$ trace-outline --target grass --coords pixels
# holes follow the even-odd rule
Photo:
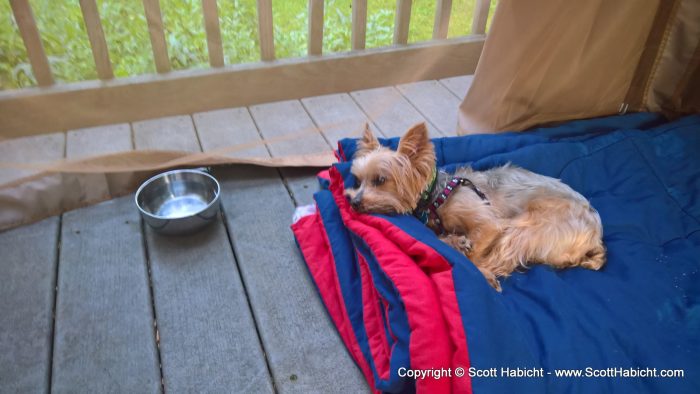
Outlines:
[[[52,70],[57,81],[68,82],[97,79],[96,71],[78,1],[72,0],[30,0]],[[147,26],[141,0],[97,0],[114,70],[117,78],[155,72]],[[171,66],[176,70],[209,67],[200,0],[160,0]],[[219,13],[226,65],[259,61],[256,0],[219,0]],[[0,89],[12,89],[36,85],[25,49],[7,1],[0,1]],[[273,0],[273,14],[276,58],[304,57],[307,49],[307,0]],[[350,50],[352,0],[325,0],[323,53],[336,53]],[[387,46],[392,44],[396,0],[368,0],[367,48]],[[413,0],[409,42],[425,41],[431,39],[436,0]],[[455,37],[469,34],[475,0],[454,0],[448,36]],[[491,15],[496,2],[492,1]]]

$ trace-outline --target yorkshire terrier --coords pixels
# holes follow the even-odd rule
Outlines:
[[[602,227],[599,215],[584,197],[557,179],[536,174],[509,164],[484,171],[475,171],[468,167],[458,169],[454,175],[436,170],[436,155],[425,124],[417,124],[401,138],[396,151],[381,146],[367,126],[353,158],[351,170],[357,181],[357,188],[344,191],[353,209],[359,212],[415,215],[439,235],[440,239],[467,256],[483,274],[490,285],[501,292],[498,278],[507,276],[520,267],[527,267],[527,263],[543,263],[558,269],[579,266],[598,271],[606,262],[606,252],[602,240]]]

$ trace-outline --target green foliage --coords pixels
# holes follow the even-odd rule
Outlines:
[[[98,7],[106,37],[111,62],[116,78],[155,72],[155,66],[152,59],[152,54],[146,19],[144,13],[142,4],[140,0],[119,0],[119,6],[115,6],[115,1],[98,0]],[[89,52],[89,47],[79,49]]]
[[[95,68],[78,0],[30,0],[50,64],[56,80],[66,82],[97,79]],[[97,0],[111,60],[116,77],[124,77],[155,72],[148,30],[141,0]],[[170,60],[173,70],[208,67],[207,47],[200,0],[160,0]],[[259,50],[256,0],[219,0],[218,5],[225,60],[226,65],[259,61]],[[0,89],[11,89],[36,85],[26,52],[11,12],[9,2],[0,0]],[[275,50],[277,58],[301,57],[306,55],[308,34],[307,0],[273,0],[273,11]],[[325,0],[323,53],[350,51],[352,0]],[[368,0],[367,48],[392,45],[396,0]],[[408,42],[428,41],[432,36],[436,0],[413,0]],[[454,0],[448,37],[462,36],[470,33],[474,0]],[[492,1],[492,14],[496,2]]]
[[[27,57],[25,49],[14,22],[8,1],[0,1],[0,88],[11,88],[19,86],[30,86],[34,84],[34,80],[31,73],[31,69],[26,62]]]

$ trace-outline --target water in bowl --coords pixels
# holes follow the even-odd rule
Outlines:
[[[172,219],[185,217],[196,214],[206,208],[208,204],[202,197],[196,194],[188,194],[180,196],[175,196],[168,199],[160,206],[156,214],[159,216],[170,218]]]

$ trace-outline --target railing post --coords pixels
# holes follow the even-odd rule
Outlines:
[[[207,45],[209,61],[212,67],[220,67],[224,66],[224,59],[218,12],[217,1],[215,0],[202,0],[202,9],[203,13],[205,30],[207,38]]]
[[[10,0],[10,4],[27,52],[32,69],[33,74],[36,79],[39,86],[48,86],[53,85],[54,81],[48,60],[46,56],[30,5],[28,0]]]
[[[490,8],[491,0],[476,0],[475,5],[473,17],[472,30],[472,34],[485,34],[486,26]]]
[[[165,73],[170,71],[170,63],[168,55],[167,44],[165,38],[161,12],[159,0],[143,0],[144,9],[147,22],[149,28],[149,32],[157,73]]]
[[[259,34],[261,57],[262,61],[270,61],[275,59],[274,42],[274,35],[272,11],[272,5],[271,0],[257,0],[258,19],[259,27]]]
[[[309,20],[308,21],[308,55],[322,55],[324,20],[324,0],[309,0],[308,5]]]
[[[98,10],[97,5],[95,0],[80,0],[80,5],[88,36],[91,46],[93,56],[95,63],[98,76],[101,80],[106,80],[114,78],[107,45]]]
[[[351,35],[352,47],[353,50],[360,50],[365,48],[366,44],[367,9],[367,0],[352,0],[352,31]]]
[[[403,45],[407,44],[408,40],[412,1],[413,0],[397,0],[396,5],[395,27],[394,32],[394,44],[398,44]]]
[[[452,5],[452,0],[437,0],[434,26],[433,35],[433,39],[443,39],[447,38],[450,17]]]

